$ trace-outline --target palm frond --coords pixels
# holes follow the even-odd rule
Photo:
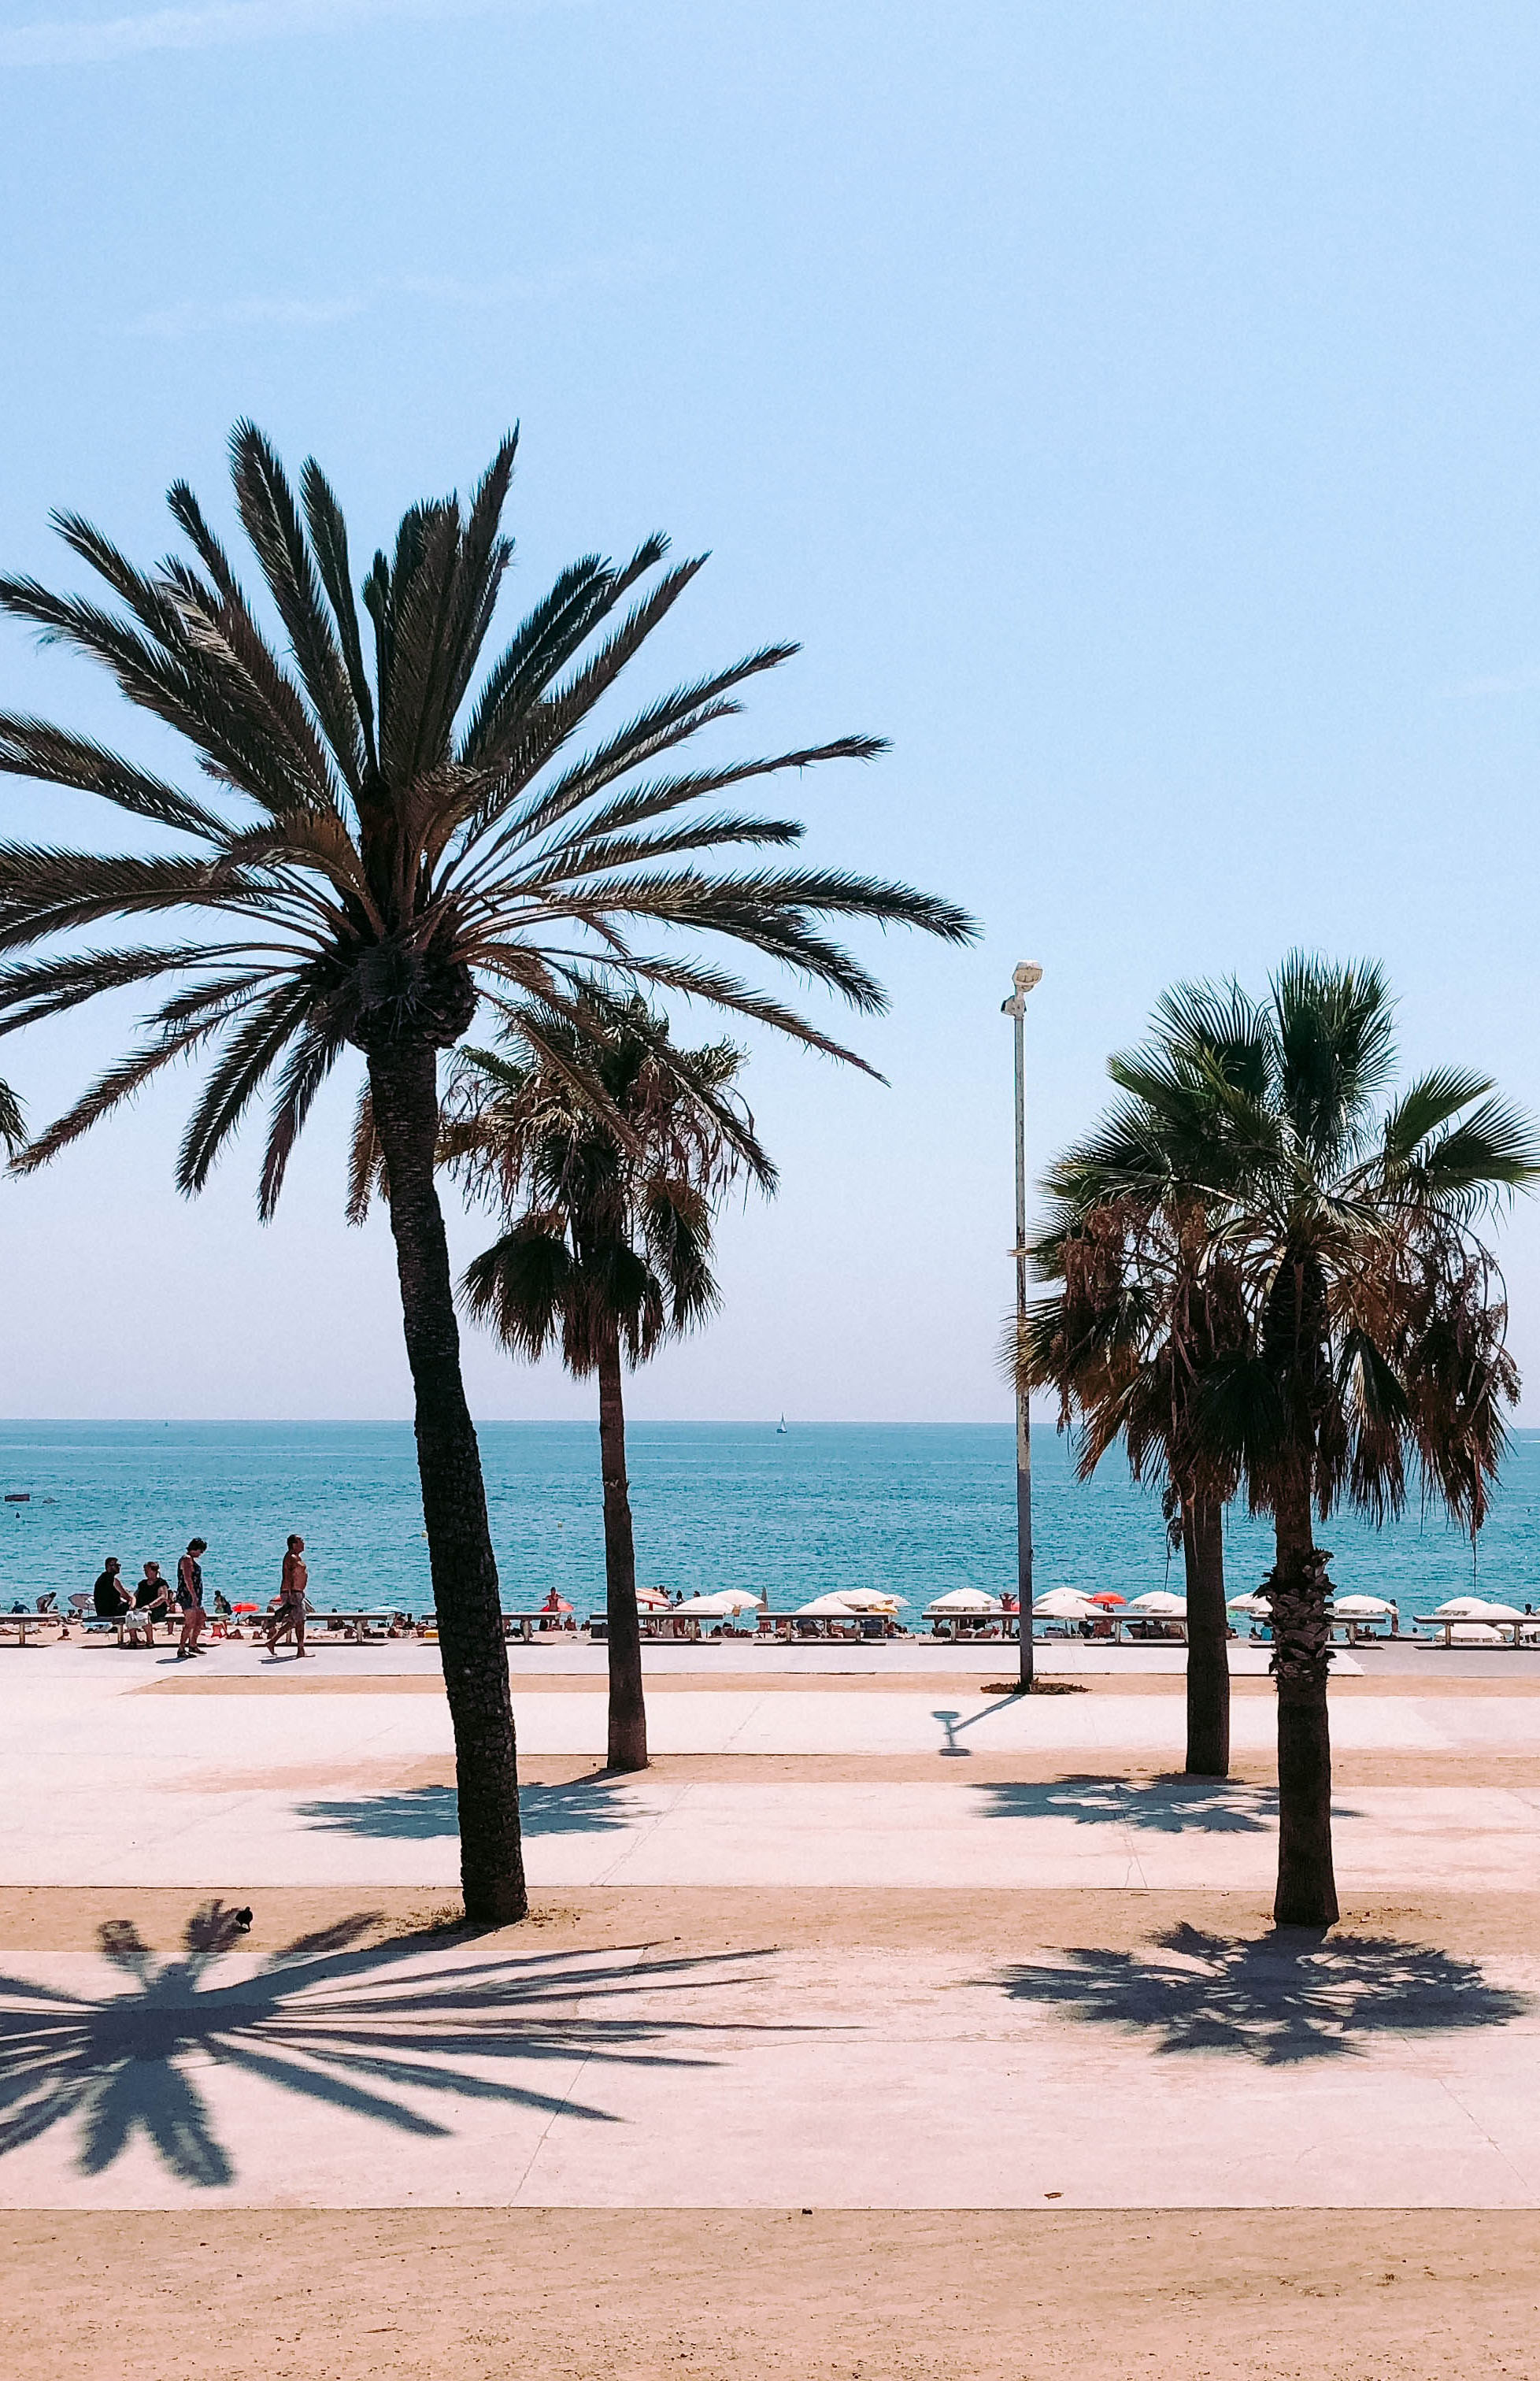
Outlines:
[[[9,1085],[0,1081],[0,1142],[4,1142],[8,1154],[14,1157],[23,1145],[26,1138],[24,1114],[20,1101]]]
[[[183,1136],[177,1170],[177,1188],[187,1196],[202,1189],[218,1154],[288,1042],[303,1030],[308,1006],[307,988],[285,983],[236,1026],[212,1069]]]
[[[339,1031],[324,1023],[305,1027],[278,1081],[259,1184],[259,1216],[264,1222],[272,1219],[279,1198],[292,1151],[315,1097],[346,1044]]]
[[[239,514],[287,632],[300,678],[334,757],[351,790],[358,792],[366,758],[366,742],[353,688],[306,537],[299,509],[276,454],[255,424],[248,420],[237,423],[230,439],[231,471]]]
[[[98,796],[132,813],[202,838],[221,840],[226,831],[225,821],[167,784],[90,739],[75,737],[43,721],[18,715],[0,715],[0,772],[59,785]]]

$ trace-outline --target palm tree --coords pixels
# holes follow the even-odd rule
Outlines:
[[[5,1144],[7,1154],[13,1156],[21,1150],[26,1137],[23,1113],[19,1100],[8,1085],[0,1081],[0,1142]]]
[[[1229,1686],[1222,1517],[1240,1482],[1237,1462],[1197,1427],[1197,1393],[1209,1365],[1245,1346],[1250,1322],[1235,1262],[1210,1228],[1230,1178],[1221,1169],[1222,1129],[1215,1112],[1215,1079],[1226,1084],[1249,1063],[1251,1019],[1211,1001],[1204,1012],[1206,1067],[1197,1071],[1186,1060],[1192,1025],[1179,988],[1158,1004],[1146,1046],[1108,1059],[1107,1073],[1123,1094],[1085,1138],[1067,1151],[1048,1173],[1049,1225],[1033,1248],[1037,1275],[1064,1288],[1032,1312],[1013,1354],[1022,1378],[1058,1389],[1064,1422],[1079,1417],[1079,1473],[1085,1479],[1120,1436],[1134,1477],[1160,1483],[1167,1528],[1183,1553],[1188,1614],[1185,1767],[1190,1774],[1226,1777],[1229,1764]]]
[[[1019,1334],[1013,1325],[1008,1347],[1021,1385],[1058,1390],[1062,1427],[1078,1422],[1078,1473],[1086,1480],[1120,1438],[1134,1479],[1158,1481],[1170,1540],[1182,1550],[1187,1593],[1186,1772],[1225,1777],[1229,1767],[1229,1689],[1223,1542],[1223,1510],[1237,1484],[1235,1463],[1216,1457],[1193,1426],[1194,1396],[1217,1354],[1241,1344],[1247,1323],[1233,1264],[1208,1245],[1206,1206],[1167,1175],[1163,1187],[1152,1190],[1149,1177],[1166,1172],[1162,1113],[1131,1103],[1114,1110],[1092,1136],[1061,1157],[1046,1178],[1053,1207],[1049,1227],[1033,1245],[1038,1276],[1062,1285],[1057,1294],[1033,1305]]]
[[[646,1361],[667,1336],[688,1332],[719,1302],[711,1265],[712,1203],[742,1168],[767,1192],[776,1178],[746,1115],[729,1102],[743,1056],[728,1043],[682,1050],[639,997],[621,1003],[584,994],[575,1020],[538,1018],[539,1044],[560,1058],[514,1059],[467,1048],[459,1056],[441,1146],[470,1191],[494,1197],[507,1219],[504,1233],[468,1268],[463,1286],[468,1309],[515,1352],[534,1361],[556,1341],[574,1377],[597,1375],[605,1564],[609,1691],[607,1766],[639,1771],[648,1761],[633,1535],[626,1461],[623,1364]],[[597,1079],[605,1099],[599,1107],[584,1087],[583,1071]]]
[[[597,708],[703,565],[662,568],[666,541],[653,536],[620,568],[591,556],[564,570],[476,683],[511,546],[501,527],[516,450],[509,435],[464,507],[456,496],[414,505],[361,582],[373,656],[367,665],[341,507],[317,463],[306,462],[297,497],[266,438],[242,422],[230,442],[237,507],[287,645],[281,658],[189,486],[173,487],[169,508],[192,550],[143,571],[75,514],[55,523],[115,601],[56,594],[31,578],[0,578],[0,607],[106,666],[128,699],[183,739],[206,781],[195,794],[82,737],[29,717],[0,716],[0,771],[98,794],[154,831],[139,851],[0,846],[0,952],[32,954],[0,969],[0,1032],[139,983],[162,987],[137,1044],[20,1154],[18,1166],[44,1164],[176,1060],[207,1053],[212,1062],[179,1151],[178,1186],[195,1193],[256,1096],[276,1071],[260,1179],[259,1213],[272,1215],[296,1140],[324,1081],[348,1049],[364,1055],[374,1130],[386,1163],[440,1647],[456,1740],[465,1908],[474,1920],[502,1923],[525,1911],[512,1712],[479,1451],[463,1389],[451,1272],[435,1178],[438,1053],[461,1040],[482,998],[495,1007],[532,995],[570,1020],[579,974],[600,962],[618,983],[673,987],[846,1057],[812,1022],[699,950],[698,936],[723,936],[831,989],[868,1014],[884,1005],[879,984],[824,931],[830,918],[901,922],[957,942],[973,931],[961,910],[899,885],[777,862],[714,871],[714,852],[795,843],[796,822],[715,810],[709,799],[751,780],[883,749],[862,735],[764,758],[669,770],[666,757],[739,709],[742,688],[795,650],[771,646],[647,703],[581,747]],[[92,948],[78,939],[106,920],[136,929]]]
[[[1202,1130],[1167,1134],[1172,1190],[1202,1203],[1208,1247],[1234,1274],[1249,1321],[1244,1334],[1201,1369],[1192,1396],[1190,1428],[1213,1462],[1243,1475],[1252,1509],[1274,1519],[1277,1559],[1269,1580],[1278,1713],[1279,1864],[1274,1913],[1277,1923],[1326,1926],[1338,1917],[1330,1829],[1328,1553],[1315,1545],[1313,1526],[1345,1500],[1379,1521],[1404,1509],[1410,1477],[1473,1533],[1481,1527],[1507,1440],[1502,1410],[1518,1396],[1500,1276],[1476,1227],[1495,1203],[1540,1175],[1540,1146],[1528,1121],[1495,1098],[1489,1079],[1463,1069],[1436,1069],[1384,1105],[1395,1062],[1392,1003],[1381,971],[1294,954],[1277,973],[1267,1001],[1253,1005],[1236,988],[1180,987],[1167,996],[1156,1021],[1162,1056],[1144,1086],[1151,1105],[1201,1121]]]

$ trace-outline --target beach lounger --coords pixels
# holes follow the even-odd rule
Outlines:
[[[14,1631],[18,1645],[28,1644],[30,1632],[35,1635],[51,1627],[63,1632],[63,1617],[56,1613],[41,1614],[33,1612],[0,1614],[0,1638],[7,1630]]]

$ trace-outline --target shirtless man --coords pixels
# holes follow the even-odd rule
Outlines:
[[[202,1654],[198,1642],[204,1623],[203,1587],[200,1557],[206,1549],[206,1542],[195,1537],[177,1564],[177,1603],[183,1616],[177,1659],[180,1660]]]
[[[290,1534],[282,1569],[278,1606],[268,1630],[268,1650],[274,1652],[280,1636],[292,1635],[296,1645],[296,1658],[307,1658],[304,1642],[308,1569],[303,1558],[304,1540],[297,1534]]]

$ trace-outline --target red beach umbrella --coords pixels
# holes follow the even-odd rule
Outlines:
[[[1125,1606],[1126,1600],[1122,1595],[1113,1592],[1101,1592],[1091,1596],[1088,1600],[1099,1606],[1108,1607]]]

